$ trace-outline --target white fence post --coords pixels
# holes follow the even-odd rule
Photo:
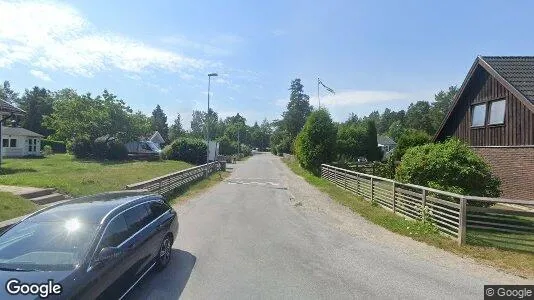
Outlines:
[[[371,192],[370,190],[371,197],[370,201],[373,202],[374,200],[374,183],[373,178],[372,176],[370,180],[370,184]]]
[[[421,219],[424,221],[426,221],[426,218],[429,217],[425,214],[427,214],[426,207],[426,191],[427,190],[423,189],[423,192],[421,196],[421,200],[422,204],[421,209]]]
[[[458,244],[461,245],[465,244],[466,234],[466,219],[467,215],[466,210],[466,200],[464,197],[460,198],[459,221],[458,232]]]

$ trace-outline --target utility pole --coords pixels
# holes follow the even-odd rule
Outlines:
[[[210,81],[211,77],[218,76],[217,73],[212,73],[208,74],[208,107],[205,124],[206,126],[206,137],[207,149],[206,168],[206,178],[208,175],[208,168],[207,164],[209,163],[209,150],[210,152],[209,145],[210,147],[209,140],[209,120],[210,114],[209,116],[210,108]]]

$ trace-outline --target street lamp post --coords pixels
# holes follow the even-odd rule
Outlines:
[[[210,152],[209,145],[209,122],[210,102],[210,85],[211,77],[214,77],[219,75],[216,73],[211,73],[209,74],[208,75],[208,108],[206,118],[206,135],[207,149],[206,168],[206,178],[208,175],[208,168],[207,164],[209,163],[209,150]]]

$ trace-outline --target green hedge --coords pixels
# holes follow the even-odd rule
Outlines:
[[[67,151],[66,143],[61,141],[58,141],[46,139],[42,139],[41,142],[41,150],[44,150],[44,147],[48,145],[49,146],[50,146],[53,152],[56,153],[66,153]]]
[[[164,159],[175,160],[183,161],[199,165],[206,163],[207,147],[206,143],[202,139],[188,138],[179,138],[163,149],[162,155]]]
[[[409,148],[404,155],[400,164],[396,170],[395,178],[400,181],[429,187],[437,189],[465,195],[489,197],[500,197],[500,180],[492,174],[491,170],[488,164],[465,144],[456,139],[450,139],[443,143],[433,144],[428,144]],[[470,205],[485,205],[485,203],[478,203],[474,201]]]

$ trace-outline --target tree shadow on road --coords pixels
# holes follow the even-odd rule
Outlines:
[[[186,286],[196,262],[196,257],[189,252],[177,249],[172,249],[171,260],[168,266],[163,270],[159,272],[156,271],[149,274],[140,282],[136,288],[132,290],[126,298],[129,299],[178,299],[181,295]]]

